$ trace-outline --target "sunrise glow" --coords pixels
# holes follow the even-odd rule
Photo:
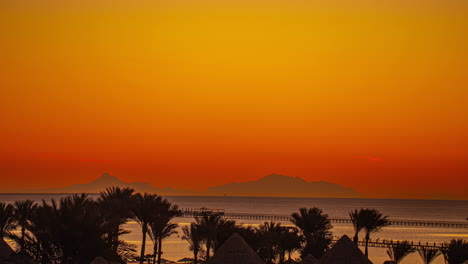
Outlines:
[[[443,194],[455,199],[468,199],[468,49],[468,2],[454,0],[334,1],[264,1],[161,0],[157,1],[58,1],[8,0],[0,2],[0,106],[1,136],[0,159],[1,191],[57,187],[91,181],[107,171],[125,181],[147,182],[157,187],[202,190],[215,185],[255,180],[272,173],[301,177],[309,181],[326,181],[353,188],[369,197],[410,198],[428,198]]]

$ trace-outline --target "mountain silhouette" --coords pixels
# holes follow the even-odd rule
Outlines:
[[[362,196],[353,189],[344,187],[340,185],[322,181],[312,182],[308,182],[299,177],[292,177],[275,174],[268,175],[258,180],[240,183],[232,183],[221,186],[211,187],[204,191],[200,192],[188,190],[179,190],[168,187],[164,188],[158,188],[154,187],[148,183],[140,182],[134,182],[130,183],[124,182],[114,176],[105,173],[95,180],[88,183],[77,184],[61,188],[46,189],[38,190],[22,190],[19,192],[44,193],[98,193],[111,186],[122,187],[129,187],[135,189],[136,192],[145,193],[156,193],[162,195],[187,196],[222,196],[226,195],[233,196],[265,196],[288,197],[360,197]]]
[[[322,181],[312,182],[308,182],[299,177],[292,177],[276,174],[272,174],[258,180],[241,183],[233,183],[222,186],[212,187],[206,191],[211,195],[224,195],[247,196],[277,196],[281,197],[285,196],[300,197],[361,197],[361,195],[351,188],[346,188],[340,185]]]
[[[95,180],[88,183],[72,185],[67,187],[42,190],[42,192],[59,193],[98,193],[104,190],[108,187],[114,186],[123,188],[126,187],[133,188],[136,192],[147,193],[154,193],[166,195],[186,195],[194,192],[190,191],[185,191],[174,189],[169,187],[163,188],[157,188],[152,186],[148,183],[138,182],[127,183],[122,181],[116,177],[112,176],[105,172],[102,176]]]

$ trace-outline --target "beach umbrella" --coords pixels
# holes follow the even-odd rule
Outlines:
[[[320,259],[319,264],[373,264],[362,252],[351,239],[347,235],[343,235],[333,247],[325,253],[325,255]]]
[[[313,255],[309,254],[309,255],[302,259],[303,260],[299,263],[302,264],[319,264],[319,262]]]
[[[115,261],[111,261],[107,260],[102,257],[97,257],[90,263],[93,264],[120,264],[120,263]]]
[[[189,258],[185,257],[186,258],[183,258],[177,261],[178,262],[185,263],[189,263],[194,261],[194,259],[193,258]]]
[[[226,240],[223,244],[215,253],[212,258],[207,261],[206,264],[264,264],[264,263],[254,250],[249,246],[246,242],[238,233],[234,233],[233,235]]]
[[[161,261],[161,263],[165,263],[163,264],[170,263],[176,263],[176,262],[162,258]]]

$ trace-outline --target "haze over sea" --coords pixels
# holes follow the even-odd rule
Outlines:
[[[166,198],[183,209],[189,208],[193,209],[203,207],[224,209],[228,213],[249,213],[279,215],[288,215],[302,207],[319,207],[332,218],[337,217],[348,217],[348,212],[356,208],[375,208],[391,219],[464,222],[468,216],[468,200],[417,200],[383,199],[345,198],[312,198],[258,197],[235,197],[225,196],[221,197],[191,196],[167,196]],[[380,232],[370,236],[373,240],[378,238],[382,239],[405,240],[434,243],[448,242],[453,238],[459,238],[468,239],[468,229],[460,228],[442,228],[411,226],[390,226],[385,228]],[[191,257],[192,253],[188,249],[188,244],[177,236],[173,236],[163,242],[163,257],[172,260],[177,260],[184,257]],[[43,200],[58,199],[68,194],[0,194],[0,201],[7,202],[29,199],[39,202]],[[139,246],[141,242],[141,231],[139,225],[134,222],[130,222],[124,227],[132,232],[124,237],[124,239]],[[384,248],[370,248],[370,258],[375,264],[379,264],[388,259]],[[346,233],[350,237],[354,234],[351,224],[340,224],[334,223],[333,234],[338,237]],[[414,253],[403,260],[402,264],[410,264],[422,263],[418,254]],[[238,223],[258,225],[265,221],[247,220],[237,220]],[[184,225],[194,221],[190,218],[176,218],[175,222]],[[152,243],[147,244],[147,252],[152,252]],[[440,256],[434,263],[443,264],[443,260]],[[287,221],[282,224],[289,224]],[[360,238],[364,238],[362,233]]]

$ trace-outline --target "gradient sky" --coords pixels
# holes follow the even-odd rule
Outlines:
[[[371,197],[424,198],[445,194],[458,198],[468,199],[468,4],[465,0],[290,0],[230,0],[224,1],[194,0],[116,1],[94,0],[71,1],[2,0],[0,6],[0,190],[7,191],[22,188],[58,187],[91,181],[106,171],[125,181],[145,181],[155,186],[202,190],[210,186],[258,179],[272,173],[301,177],[309,181],[323,180],[351,187]]]

